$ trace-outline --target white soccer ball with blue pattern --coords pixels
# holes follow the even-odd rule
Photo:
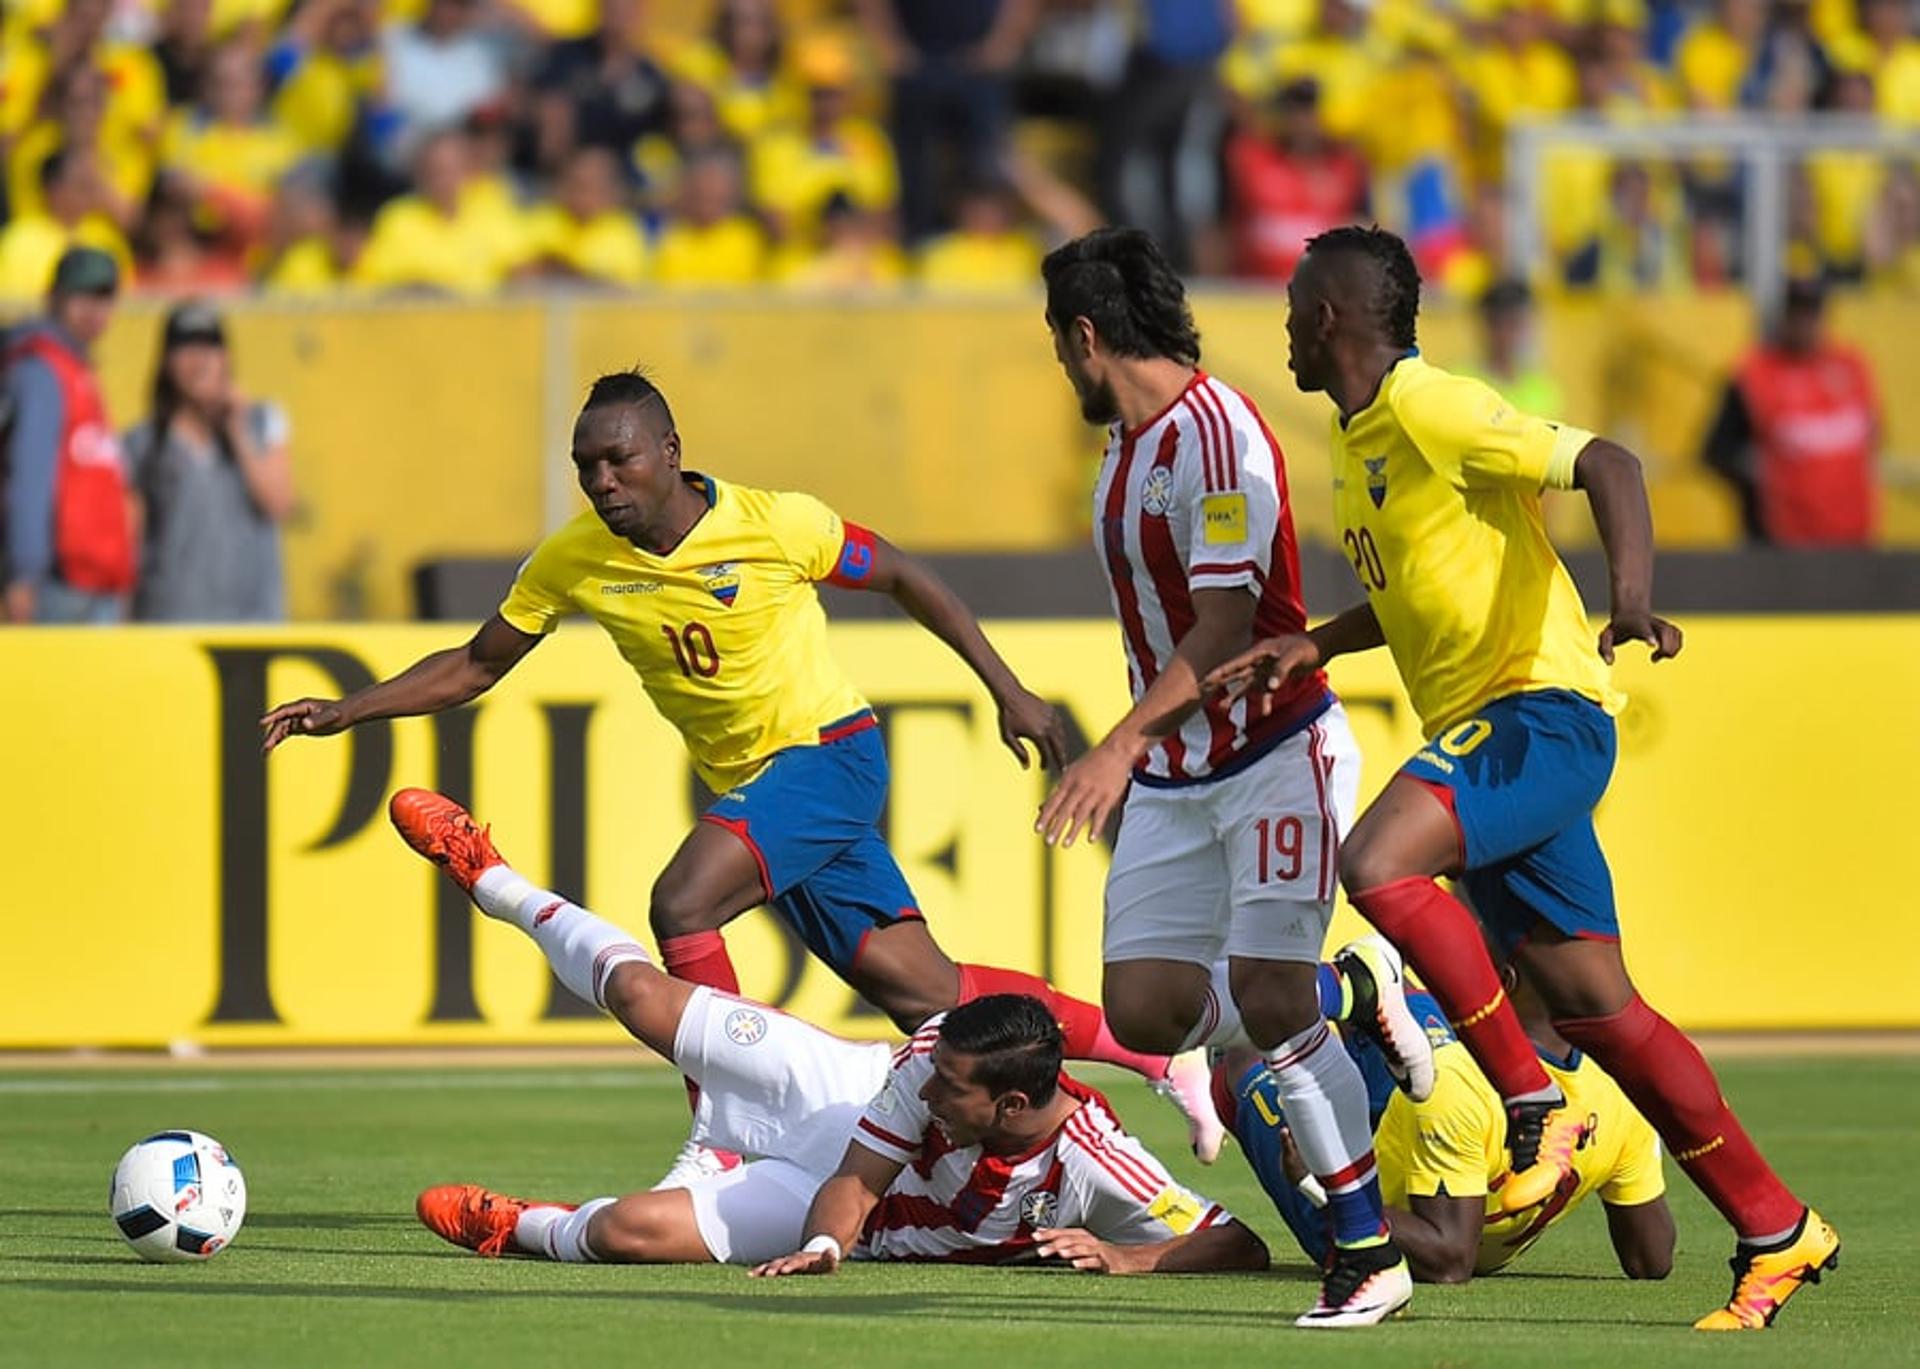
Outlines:
[[[245,1217],[247,1197],[245,1178],[223,1145],[207,1135],[185,1130],[169,1130],[152,1135],[136,1143],[122,1156],[114,1173],[109,1210],[122,1236],[142,1259],[156,1263],[206,1260],[227,1246],[239,1230]]]

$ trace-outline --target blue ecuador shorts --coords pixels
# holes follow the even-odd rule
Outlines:
[[[822,728],[818,746],[798,746],[779,752],[754,779],[720,796],[701,817],[736,834],[756,856],[768,904],[788,923],[810,951],[844,977],[853,967],[864,941],[874,929],[921,917],[914,895],[878,830],[889,785],[889,765],[875,717],[864,711]]]
[[[1403,766],[1403,773],[1439,789],[1450,802],[1462,835],[1465,874],[1462,883],[1479,916],[1504,950],[1510,951],[1522,941],[1537,916],[1569,936],[1617,939],[1619,932],[1611,877],[1591,817],[1610,780],[1617,749],[1615,723],[1599,705],[1566,690],[1548,690],[1503,696],[1433,739]]]

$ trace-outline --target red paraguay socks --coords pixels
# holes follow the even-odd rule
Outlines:
[[[996,993],[1024,994],[1045,1002],[1062,1028],[1066,1055],[1071,1058],[1119,1065],[1153,1081],[1167,1076],[1168,1057],[1144,1054],[1126,1049],[1112,1037],[1099,1006],[1063,993],[1038,976],[996,967],[961,964],[961,1002]]]

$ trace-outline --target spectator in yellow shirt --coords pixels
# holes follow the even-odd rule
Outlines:
[[[768,133],[754,144],[752,154],[753,198],[772,221],[777,235],[811,236],[823,205],[838,192],[865,210],[892,209],[900,191],[892,146],[877,124],[851,115],[854,62],[842,43],[817,38],[803,45],[795,65],[807,89],[807,116],[803,126]]]
[[[639,184],[639,203],[650,213],[668,213],[678,198],[680,175],[686,161],[704,152],[721,152],[738,158],[739,148],[719,118],[717,104],[708,89],[682,79],[673,83],[668,103],[668,120],[664,131],[643,136],[632,147],[631,165]]]
[[[69,0],[45,32],[44,40],[7,38],[4,56],[4,79],[0,81],[0,138],[17,132],[29,123],[54,75],[79,62],[93,66],[107,81],[108,101],[103,123],[114,137],[127,136],[151,143],[158,135],[167,105],[164,78],[159,64],[145,46],[106,38],[106,26],[112,12],[112,0]]]
[[[1903,124],[1920,123],[1920,43],[1913,34],[1913,16],[1907,0],[1859,0],[1860,24],[1872,46],[1877,110],[1883,118]]]
[[[1802,164],[1810,202],[1812,244],[1821,274],[1830,279],[1857,281],[1866,274],[1866,240],[1868,225],[1883,196],[1889,162],[1875,150],[1831,149],[1810,153]],[[1872,78],[1862,71],[1839,72],[1833,86],[1833,106],[1838,112],[1870,119],[1876,106]]]
[[[1460,64],[1461,77],[1474,105],[1476,134],[1475,152],[1483,179],[1501,180],[1507,134],[1511,126],[1522,119],[1555,116],[1573,108],[1579,93],[1575,67],[1565,48],[1549,38],[1546,19],[1533,0],[1503,0],[1486,42],[1467,51]]]
[[[648,245],[635,220],[621,205],[621,169],[615,154],[603,147],[576,148],[561,172],[554,201],[534,210],[530,231],[536,259],[546,275],[607,285],[636,286],[645,280],[649,263]]]
[[[932,240],[919,254],[917,278],[922,287],[941,293],[991,293],[1033,290],[1042,256],[1040,245],[1019,226],[1015,204],[1009,191],[1001,185],[981,183],[966,188],[957,204],[955,230]]]
[[[655,259],[655,279],[664,286],[686,289],[723,289],[751,285],[763,279],[767,268],[766,242],[760,225],[742,210],[742,179],[737,157],[725,150],[711,149],[690,156],[681,173],[677,218],[660,238]]]
[[[83,169],[99,173],[94,190],[98,208],[124,231],[133,225],[148,194],[154,172],[150,149],[128,133],[110,134],[104,120],[107,103],[106,80],[95,67],[83,63],[70,66],[46,90],[44,115],[15,142],[7,154],[7,183],[10,211],[15,215],[37,214],[46,208],[40,192],[40,169],[48,155],[70,148],[90,154],[81,161]]]
[[[378,42],[378,0],[310,0],[297,11],[283,37],[267,54],[268,74],[275,86],[272,105],[275,120],[289,131],[305,153],[331,154],[344,147],[364,107],[379,105],[383,73]]]
[[[494,291],[505,282],[516,264],[502,253],[495,227],[463,205],[463,193],[471,176],[467,135],[449,130],[429,136],[416,157],[415,193],[390,202],[376,216],[369,242],[353,269],[354,282],[375,289],[480,296]]]
[[[1320,88],[1322,118],[1330,137],[1370,147],[1367,133],[1380,114],[1373,95],[1392,55],[1372,22],[1371,9],[1353,0],[1319,0],[1313,26],[1303,37],[1259,43],[1237,42],[1222,60],[1222,78],[1237,105],[1242,121],[1255,117],[1282,87],[1304,78],[1312,78]]]
[[[95,247],[112,255],[124,279],[133,262],[126,241],[113,221],[96,207],[95,177],[83,165],[90,154],[57,152],[42,162],[39,187],[45,210],[12,218],[0,233],[0,300],[22,303],[37,301],[47,293],[57,262],[71,246]]]
[[[235,40],[222,45],[208,62],[198,106],[176,113],[163,143],[161,164],[190,194],[198,220],[240,254],[254,246],[264,233],[274,187],[298,157],[300,149],[290,134],[266,116],[264,77],[252,48]]]
[[[1682,39],[1675,53],[1675,66],[1684,99],[1692,109],[1707,111],[1727,111],[1741,106],[1745,88],[1765,40],[1769,15],[1768,0],[1718,0],[1713,18],[1697,24]]]
[[[823,292],[895,287],[907,278],[907,260],[893,239],[886,216],[860,208],[845,194],[835,194],[822,209],[816,243],[789,242],[776,256],[774,276],[782,284],[798,291]]]
[[[773,0],[720,0],[710,40],[691,43],[675,55],[669,66],[675,76],[700,86],[713,97],[720,119],[730,134],[745,143],[781,125],[800,122],[806,106],[801,88],[782,68],[783,40],[779,13]]]
[[[312,298],[326,296],[348,288],[354,264],[366,244],[367,226],[364,219],[340,213],[323,176],[308,170],[297,170],[284,179],[276,196],[265,271],[261,275],[261,287],[272,293]]]

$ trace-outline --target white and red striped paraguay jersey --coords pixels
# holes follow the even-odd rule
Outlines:
[[[1257,596],[1254,638],[1305,631],[1298,556],[1281,450],[1254,403],[1233,388],[1197,369],[1191,381],[1167,409],[1134,431],[1114,425],[1095,492],[1094,526],[1128,660],[1133,697],[1137,701],[1166,667],[1176,646],[1194,624],[1193,592],[1211,589],[1242,589]],[[1332,700],[1322,673],[1290,684],[1265,718],[1249,722],[1246,700],[1211,699],[1174,734],[1150,749],[1135,777],[1148,785],[1176,786],[1220,777],[1240,768],[1315,719]]]
[[[855,1125],[854,1141],[905,1166],[872,1213],[853,1257],[870,1260],[993,1263],[1021,1256],[1035,1244],[1035,1230],[1080,1227],[1115,1245],[1159,1242],[1233,1220],[1227,1212],[1181,1186],[1142,1144],[1124,1131],[1103,1096],[1062,1073],[1059,1087],[1081,1104],[1057,1130],[1027,1152],[1013,1155],[987,1154],[979,1145],[956,1148],[934,1121],[919,1091],[934,1072],[931,1056],[943,1015],[930,1019],[897,1054],[885,1085]]]

